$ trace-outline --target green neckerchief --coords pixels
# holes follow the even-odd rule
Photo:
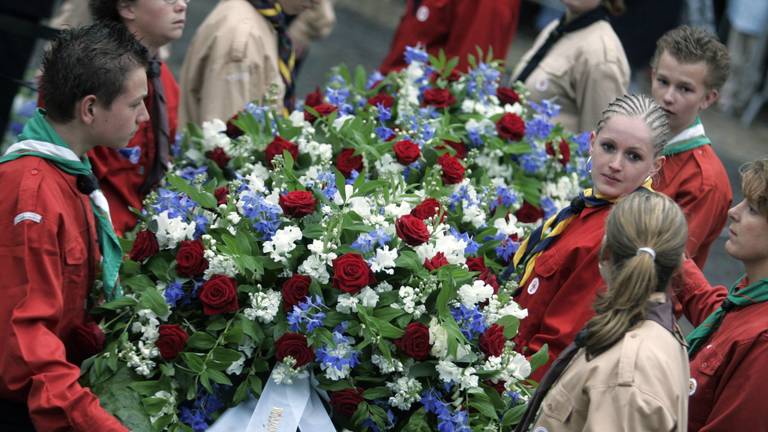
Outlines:
[[[111,300],[122,295],[122,290],[118,282],[118,276],[123,254],[121,246],[106,212],[98,206],[91,194],[91,207],[97,223],[98,242],[102,256],[102,279],[104,286],[104,293],[107,300]],[[0,164],[26,156],[34,156],[51,161],[60,169],[68,174],[89,176],[93,175],[90,162],[86,156],[78,160],[72,160],[56,155],[33,150],[29,151],[21,150],[17,152],[7,154],[0,159]],[[34,140],[59,146],[71,151],[68,146],[45,119],[45,110],[38,109],[18,137],[20,141],[27,140]]]
[[[743,307],[768,301],[768,279],[762,279],[736,291],[736,288],[745,276],[742,276],[730,287],[728,296],[718,309],[714,312],[700,325],[690,333],[687,337],[689,357],[692,357],[718,328],[727,313],[734,308]]]
[[[669,156],[684,152],[692,149],[711,144],[710,140],[706,135],[701,120],[698,116],[693,124],[671,139],[665,148],[662,152],[662,155]]]

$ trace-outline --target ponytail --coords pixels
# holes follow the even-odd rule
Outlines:
[[[626,9],[625,5],[624,0],[603,0],[603,4],[611,15],[616,16],[622,15]]]

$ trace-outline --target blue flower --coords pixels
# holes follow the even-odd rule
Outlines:
[[[383,74],[380,71],[376,70],[370,74],[366,84],[366,89],[372,89],[374,85],[385,78]]]
[[[207,166],[197,167],[190,166],[186,167],[179,171],[178,175],[189,182],[194,181],[197,177],[202,176],[206,176],[207,179]]]
[[[215,393],[207,393],[202,386],[198,391],[197,398],[193,401],[182,404],[179,417],[182,422],[190,426],[196,432],[202,432],[208,429],[213,414],[226,406],[224,404]],[[214,392],[218,391],[222,387],[218,385],[214,385]]]
[[[455,227],[451,227],[450,232],[452,236],[456,239],[460,241],[464,241],[467,245],[464,250],[464,254],[470,256],[475,254],[479,248],[479,244],[467,233],[463,233],[459,232]]]
[[[333,339],[333,343],[322,346],[316,350],[316,358],[323,370],[327,372],[328,369],[335,369],[336,373],[348,373],[360,363],[360,353],[353,348],[354,342],[354,338],[345,336],[343,332],[346,326],[337,326],[332,334]]]
[[[519,249],[520,243],[508,237],[503,239],[500,243],[495,249],[496,255],[503,259],[507,263],[517,251]]]
[[[560,112],[560,106],[556,104],[550,100],[544,100],[541,104],[531,101],[529,101],[530,106],[540,115],[546,118],[552,118],[557,116]]]
[[[533,147],[530,153],[523,154],[519,158],[520,163],[524,171],[529,174],[534,174],[540,172],[546,167],[547,155],[544,149],[541,149],[537,147]]]
[[[322,311],[328,308],[324,305],[321,296],[314,296],[314,302],[312,297],[308,296],[304,300],[294,307],[287,317],[290,330],[296,332],[302,330],[303,325],[306,332],[311,332],[323,325],[326,314]]]
[[[206,421],[206,417],[204,413],[199,409],[190,408],[186,406],[181,406],[179,418],[180,418],[180,421],[186,424],[192,428],[194,432],[203,432],[207,430],[209,426]]]
[[[486,63],[480,63],[477,67],[471,70],[468,75],[467,86],[466,86],[469,96],[481,102],[488,103],[491,95],[495,97],[498,86],[498,84],[501,73],[496,69]]]
[[[554,202],[551,198],[547,196],[543,196],[540,201],[540,205],[545,214],[545,218],[548,218],[557,213],[558,209]]]
[[[351,247],[365,254],[370,252],[377,246],[381,247],[386,245],[391,241],[391,236],[385,232],[383,228],[377,228],[377,229],[368,233],[360,234],[356,240],[352,243]]]
[[[529,140],[536,139],[540,139],[542,140],[547,138],[553,130],[554,126],[553,124],[542,118],[537,117],[529,121],[526,125],[526,136]]]
[[[386,107],[383,104],[379,103],[376,106],[376,107],[378,111],[378,120],[382,123],[383,123],[391,119],[392,116],[391,109]]]
[[[184,139],[184,135],[182,131],[178,131],[175,136],[174,140],[171,144],[170,151],[171,155],[175,158],[179,157],[181,153],[181,145]]]
[[[429,58],[426,51],[420,47],[416,47],[406,46],[404,55],[406,64],[410,64],[415,61],[423,63],[427,63]]]
[[[244,110],[254,116],[255,120],[260,123],[264,123],[266,119],[266,115],[270,109],[269,107],[262,106],[252,103],[254,102],[249,102],[245,105]]]
[[[511,207],[513,204],[517,203],[518,199],[517,195],[512,191],[508,188],[504,186],[496,186],[496,195],[490,203],[490,210],[495,211],[499,204],[507,208]]]
[[[360,173],[356,170],[351,170],[349,178],[346,179],[345,182],[346,185],[350,185],[354,184],[358,177]]]
[[[383,141],[387,141],[388,140],[395,135],[394,131],[393,130],[385,126],[375,127],[375,132],[378,138]]]
[[[251,221],[253,227],[261,236],[261,240],[270,240],[281,225],[280,217],[283,213],[281,208],[267,201],[263,196],[253,193],[247,187],[240,196],[240,200],[243,215]]]
[[[159,214],[167,210],[169,218],[181,218],[184,222],[189,222],[189,215],[198,205],[184,193],[177,193],[164,188],[159,188],[157,191],[157,200],[149,206],[158,214]]]
[[[450,309],[451,314],[458,324],[463,335],[469,340],[479,337],[487,328],[484,316],[477,305],[469,309],[461,303],[458,307],[454,307]]]
[[[199,239],[202,235],[206,233],[210,222],[208,218],[204,215],[200,214],[195,216],[194,220],[195,224],[195,231],[193,235],[194,239]]]
[[[327,199],[332,200],[337,192],[336,181],[335,173],[328,171],[318,174],[316,181],[308,181],[306,186],[314,189],[322,193]]]
[[[185,297],[185,292],[183,288],[183,284],[179,280],[175,280],[167,285],[165,290],[164,295],[166,302],[171,308],[175,308],[177,305],[177,303]]]
[[[574,136],[573,141],[577,143],[577,148],[579,153],[585,155],[589,154],[591,137],[591,132],[584,132]]]
[[[326,87],[326,97],[328,102],[339,107],[346,103],[347,98],[349,97],[350,93],[349,89],[345,88],[338,88]]]

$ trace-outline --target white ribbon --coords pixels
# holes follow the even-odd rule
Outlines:
[[[335,432],[335,428],[318,394],[319,390],[315,388],[316,382],[307,373],[300,377],[295,377],[292,384],[278,384],[270,377],[258,402],[252,397],[227,411],[207,430],[211,432],[228,432],[232,431],[253,432],[294,432],[298,429],[303,432]]]
[[[17,152],[31,151],[49,155],[63,159],[73,161],[80,161],[80,159],[71,149],[61,146],[46,142],[34,140],[23,140],[12,145],[6,150],[5,155]],[[93,203],[103,211],[111,224],[111,216],[108,201],[100,189],[95,189],[90,195]]]

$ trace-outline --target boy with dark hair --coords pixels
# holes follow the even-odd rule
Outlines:
[[[142,123],[126,149],[119,151],[108,146],[97,147],[89,155],[93,163],[93,168],[112,210],[113,225],[118,235],[123,235],[135,227],[137,218],[130,208],[140,210],[145,197],[162,179],[166,171],[170,157],[170,146],[174,143],[178,122],[179,87],[168,66],[158,59],[158,50],[163,46],[181,37],[185,24],[185,17],[189,0],[90,0],[89,4],[94,20],[123,24],[149,51],[151,59],[147,74],[148,82],[148,94],[144,102],[152,120]]]
[[[700,119],[699,115],[716,101],[729,73],[729,60],[727,48],[712,34],[700,29],[682,26],[666,33],[657,43],[657,48],[652,61],[652,94],[668,115],[673,136],[664,152],[666,159],[653,184],[654,189],[666,194],[678,203],[685,213],[689,228],[688,254],[703,270],[711,245],[724,227],[732,197],[731,189],[726,171],[711,145]]]
[[[118,149],[126,146],[140,124],[149,118],[143,102],[147,92],[147,52],[123,26],[100,24],[63,32],[44,56],[41,83],[46,110],[39,110],[25,127],[18,142],[10,147],[0,161],[0,184],[4,185],[0,204],[0,291],[4,295],[0,307],[0,413],[0,430],[27,431],[33,430],[122,431],[127,430],[100,406],[98,399],[88,390],[79,385],[80,361],[100,351],[98,344],[100,329],[87,316],[88,300],[98,278],[100,289],[92,293],[108,300],[121,295],[117,280],[122,254],[118,240],[112,228],[108,205],[94,178],[86,153],[99,144]]]

